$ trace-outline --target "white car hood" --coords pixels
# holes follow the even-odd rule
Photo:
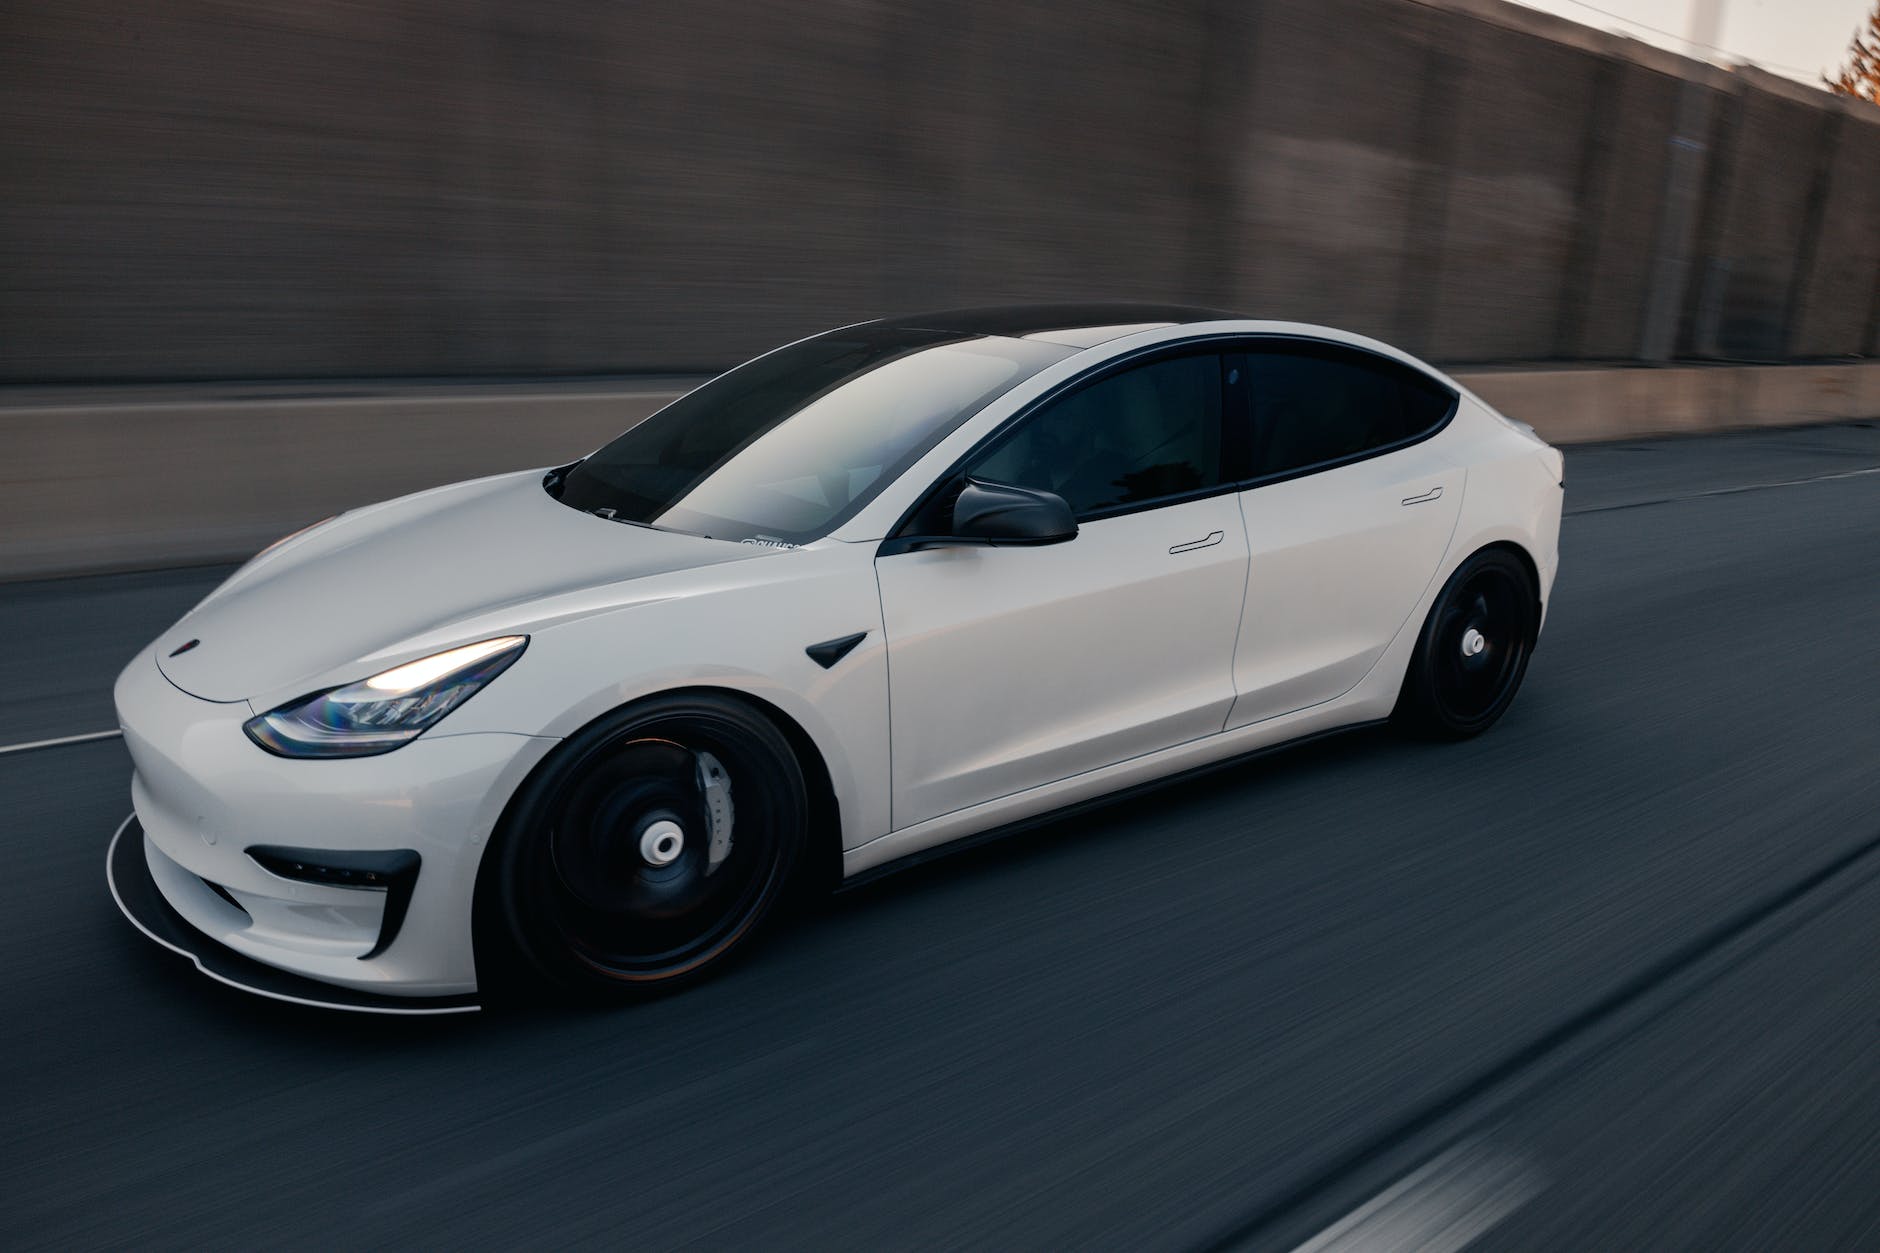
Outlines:
[[[354,511],[255,559],[161,637],[155,651],[163,675],[185,692],[211,701],[234,702],[305,683],[418,635],[507,606],[640,577],[763,555],[760,548],[602,520],[560,504],[542,488],[543,470],[534,470],[445,487]],[[528,610],[518,609],[517,629],[526,629]]]

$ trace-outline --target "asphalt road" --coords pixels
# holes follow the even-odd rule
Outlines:
[[[835,898],[718,982],[633,1011],[406,1021],[334,1016],[261,1002],[210,983],[130,930],[105,893],[102,851],[128,806],[126,754],[112,741],[0,755],[0,1109],[0,1247],[453,1245],[783,1247],[1371,1247],[1821,1249],[1880,1246],[1880,473],[1880,429],[1842,427],[1573,450],[1558,599],[1522,697],[1498,729],[1464,746],[1415,745],[1369,731],[1244,765],[901,874]],[[0,744],[109,727],[108,687],[125,657],[215,581],[202,571],[0,586]]]

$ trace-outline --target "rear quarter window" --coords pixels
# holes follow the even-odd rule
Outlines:
[[[1250,476],[1257,479],[1293,474],[1413,442],[1437,428],[1447,419],[1457,399],[1454,392],[1409,366],[1359,350],[1331,344],[1286,342],[1250,345],[1245,355],[1250,428]]]

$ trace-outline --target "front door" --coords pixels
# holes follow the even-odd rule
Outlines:
[[[1220,731],[1234,698],[1232,663],[1247,575],[1247,548],[1238,503],[1223,471],[1220,357],[1190,352],[1109,374],[1050,400],[963,469],[974,477],[1055,491],[1080,515],[1080,533],[1069,542],[1041,547],[935,547],[885,554],[876,561],[889,658],[894,824],[896,829]]]

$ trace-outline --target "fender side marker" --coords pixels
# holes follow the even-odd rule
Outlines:
[[[811,645],[805,648],[806,654],[822,668],[829,669],[852,651],[869,633],[864,631]]]

